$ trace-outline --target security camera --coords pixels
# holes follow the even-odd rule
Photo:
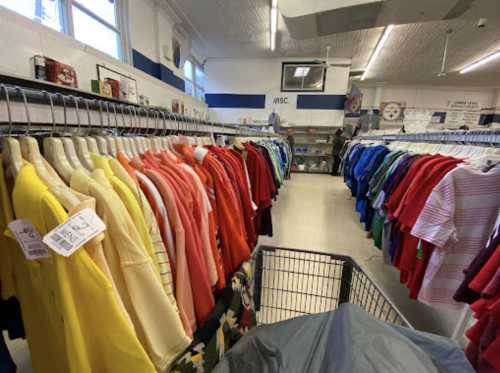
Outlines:
[[[485,18],[480,18],[477,24],[477,27],[481,29],[481,28],[485,28],[487,25],[488,20]]]

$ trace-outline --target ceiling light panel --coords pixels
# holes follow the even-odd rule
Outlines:
[[[367,74],[374,62],[377,58],[389,37],[394,28],[394,25],[388,25],[385,29],[383,34],[378,43],[375,50],[371,56],[369,61],[361,78],[361,81],[365,79]]]
[[[494,60],[498,59],[500,56],[500,51],[498,51],[477,61],[467,66],[460,71],[460,74],[465,74],[480,67],[493,61]]]

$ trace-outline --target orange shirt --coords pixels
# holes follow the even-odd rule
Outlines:
[[[213,177],[215,194],[217,201],[217,208],[218,220],[220,227],[222,255],[226,276],[230,275],[238,269],[242,262],[249,259],[251,251],[246,241],[246,237],[242,236],[242,229],[243,223],[237,211],[238,205],[233,189],[232,191],[231,183],[223,167],[215,158],[212,154],[206,154],[201,161],[201,165]]]

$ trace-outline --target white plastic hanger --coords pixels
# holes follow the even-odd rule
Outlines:
[[[124,154],[128,157],[127,152],[125,146],[125,142],[123,137],[122,134],[125,129],[126,125],[125,117],[124,112],[124,105],[119,104],[121,110],[120,114],[121,114],[122,129],[120,130],[118,126],[118,122],[116,110],[114,110],[115,114],[116,130],[116,137],[115,139],[118,151]]]
[[[76,149],[73,141],[71,137],[66,137],[68,133],[67,122],[67,113],[66,96],[59,94],[56,95],[61,97],[63,105],[64,119],[64,128],[63,137],[61,138],[67,158],[74,169],[84,168],[80,161],[76,152]]]
[[[140,113],[141,115],[141,108],[139,108],[139,125],[137,128],[137,132],[135,138],[134,136],[134,140],[137,146],[140,155],[144,154],[146,150],[144,144],[143,139],[145,139],[141,136],[141,132],[143,128]],[[149,124],[149,114],[148,110],[144,107],[144,111],[146,114],[146,123],[144,128],[147,128]]]
[[[9,94],[8,89],[4,84],[0,84],[0,88],[4,90],[5,94],[9,124],[9,129],[8,136],[4,138],[3,143],[3,162],[6,166],[6,170],[10,177],[15,178],[23,166],[23,162],[24,163],[21,151],[21,148],[18,140],[12,137],[12,127],[13,127],[10,103],[10,98]]]
[[[26,95],[23,89],[18,88],[22,95],[25,109],[28,126],[25,134],[20,141],[23,157],[29,161],[35,168],[37,174],[61,202],[65,208],[70,209],[78,205],[80,202],[76,195],[71,190],[59,177],[53,170],[49,170],[50,165],[42,156],[40,152],[37,140],[29,135],[31,127],[31,120]]]
[[[122,106],[123,125],[123,129],[121,132],[121,136],[124,147],[124,152],[126,156],[130,159],[134,158],[133,157],[133,153],[130,144],[129,138],[126,137],[127,127],[125,119],[125,116],[124,109]],[[128,116],[130,120],[130,124],[127,128],[132,128],[133,126],[133,116],[131,110],[129,106],[129,114]]]
[[[117,150],[115,138],[115,137],[109,135],[105,137],[105,138],[107,145],[108,150],[110,155],[116,158]],[[108,130],[110,129],[111,125],[110,123],[111,119],[110,120],[109,103],[105,102],[107,117],[107,126]]]
[[[89,103],[87,99],[83,99],[86,107],[88,126],[88,132],[86,137],[85,138],[89,152],[92,154],[100,154],[99,148],[98,147],[96,138],[90,136],[91,131],[92,133],[91,124],[91,118],[89,106]]]
[[[130,133],[131,135],[128,140],[130,145],[133,156],[136,157],[140,155],[140,150],[138,146],[137,142],[135,138],[135,135],[138,131],[140,127],[140,120],[137,114],[137,111],[135,107],[131,107],[132,112],[133,110],[134,120],[134,125]]]
[[[154,133],[148,138],[149,142],[149,148],[155,153],[157,153],[161,151],[161,144],[160,139],[158,136],[158,118],[159,120],[160,111],[155,110],[154,113],[154,120],[155,126]],[[163,115],[163,119],[165,118]]]
[[[74,169],[67,158],[61,138],[52,137],[56,131],[56,125],[52,94],[44,92],[48,97],[51,111],[52,125],[52,129],[51,136],[44,139],[43,144],[44,155],[45,157],[67,184],[69,184],[72,175],[74,171]]]
[[[104,129],[103,108],[103,102],[100,100],[96,100],[95,102],[99,109],[100,127],[101,131],[101,135],[99,136],[94,136],[96,140],[99,151],[100,154],[108,156],[110,153],[110,151],[108,147],[108,144],[104,136],[102,136],[102,133],[104,133]]]
[[[114,136],[117,152],[119,152],[124,153],[125,149],[124,150],[124,145],[121,137],[120,136],[120,131],[118,125],[118,118],[116,109],[116,105],[113,103],[111,103],[113,109],[113,113],[115,128],[115,132]],[[122,116],[122,121],[123,119],[124,121],[123,116]],[[123,108],[122,110],[122,114],[123,114]]]
[[[94,164],[91,158],[86,139],[80,135],[81,124],[80,119],[78,101],[75,96],[69,96],[73,99],[75,107],[75,111],[77,120],[78,136],[74,136],[73,140],[76,150],[77,155],[82,164],[88,171],[92,171],[94,168]]]

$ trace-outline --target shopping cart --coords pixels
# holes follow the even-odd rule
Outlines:
[[[410,324],[383,292],[351,257],[303,250],[281,248],[266,246],[260,246],[254,254],[254,298],[258,324],[268,324],[303,315],[330,311],[336,309],[340,304],[348,302],[357,305],[378,319],[394,324],[411,328]]]

